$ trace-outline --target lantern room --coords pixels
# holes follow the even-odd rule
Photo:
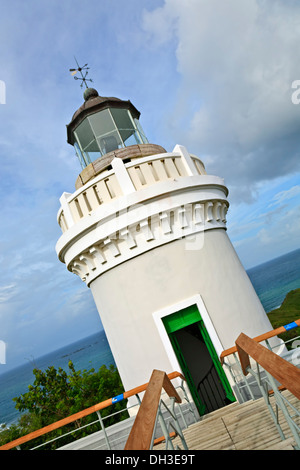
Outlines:
[[[125,101],[112,97],[101,97],[95,89],[91,88],[87,88],[84,93],[84,103],[75,113],[69,125],[67,125],[68,143],[74,146],[78,158],[83,169],[92,162],[112,151],[134,145],[149,143],[139,122],[140,113],[129,100]]]

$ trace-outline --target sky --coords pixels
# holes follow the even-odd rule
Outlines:
[[[55,246],[61,232],[56,220],[61,193],[75,191],[75,181],[81,170],[72,146],[66,142],[66,126],[83,102],[82,90],[68,70],[76,66],[75,56],[81,66],[88,62],[89,76],[100,95],[129,99],[141,113],[140,121],[150,142],[161,145],[170,152],[178,143],[202,159],[208,173],[223,177],[229,190],[228,234],[246,270],[299,248],[300,218],[300,107],[297,90],[300,77],[300,3],[295,0],[93,0],[1,0],[0,29],[0,176],[1,223],[0,240],[0,342],[5,345],[5,364],[0,364],[0,373],[101,330],[102,326],[90,290],[56,258]]]

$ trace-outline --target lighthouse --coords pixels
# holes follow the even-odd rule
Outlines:
[[[75,182],[75,191],[62,193],[57,219],[62,231],[56,246],[58,259],[90,288],[125,390],[131,389],[148,381],[154,368],[168,373],[177,370],[183,373],[196,406],[200,414],[219,408],[235,400],[229,381],[220,364],[219,357],[223,350],[232,346],[241,332],[253,337],[273,329],[250,281],[231,243],[226,230],[226,215],[229,205],[227,188],[222,177],[206,173],[204,162],[197,156],[190,154],[186,147],[176,144],[170,153],[159,145],[150,143],[140,123],[140,113],[130,100],[100,96],[94,88],[85,88],[83,105],[76,111],[67,127],[67,142],[74,147],[82,169]],[[209,394],[202,387],[205,378],[210,382]]]

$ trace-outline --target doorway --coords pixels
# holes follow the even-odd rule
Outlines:
[[[196,305],[192,306],[162,318],[162,320],[168,335],[178,361],[200,415],[206,414],[236,401],[225,373],[222,367],[215,349]]]

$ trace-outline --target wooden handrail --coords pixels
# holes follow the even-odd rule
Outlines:
[[[300,370],[295,366],[265,347],[259,344],[253,339],[250,338],[242,332],[236,341],[236,346],[244,375],[249,373],[248,368],[250,365],[250,361],[249,356],[255,360],[259,365],[273,376],[283,386],[299,399],[300,399]]]
[[[0,450],[8,450],[41,436],[50,432],[73,422],[97,411],[99,411],[117,402],[135,395],[144,391],[147,389],[148,383],[146,383],[127,391],[117,397],[113,397],[101,402],[86,409],[76,413],[44,427],[38,430],[32,432],[15,440],[1,446]],[[183,380],[185,380],[184,376],[180,373],[175,371],[167,375],[170,381],[175,378],[180,378]]]
[[[288,331],[287,327],[292,324],[287,324],[289,325],[282,326],[278,328],[265,333],[255,337],[255,338],[252,339],[258,343],[266,340]],[[225,363],[224,362],[224,358],[236,352],[237,352],[237,350],[236,345],[232,347],[227,349],[222,352],[220,356],[221,364]],[[292,323],[294,324],[293,328],[299,326],[300,326],[300,319],[293,321]]]
[[[165,372],[157,370],[154,370],[152,374],[147,388],[141,404],[125,446],[124,450],[149,450],[156,420],[157,410],[159,405],[162,389],[163,388],[170,397],[175,397],[176,403],[181,403],[181,399]]]
[[[153,446],[154,444],[154,446],[159,444],[166,440],[166,437],[165,436],[161,436],[161,437],[154,439]],[[169,434],[169,438],[172,439],[176,437],[177,435],[177,433],[175,432],[170,432]]]

